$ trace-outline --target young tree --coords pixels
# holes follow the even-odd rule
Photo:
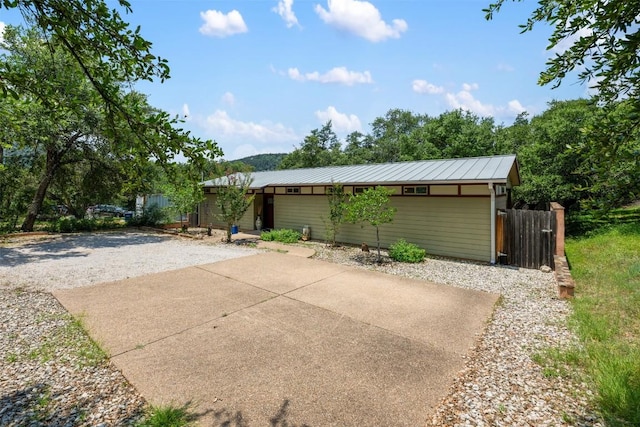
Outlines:
[[[191,212],[204,199],[204,195],[202,187],[197,180],[191,178],[193,174],[188,173],[188,165],[175,165],[178,170],[173,172],[173,178],[170,183],[165,185],[164,192],[173,207],[181,217],[181,227],[185,232],[189,226],[184,223],[183,218]]]
[[[342,185],[338,183],[332,183],[331,187],[327,189],[327,195],[329,207],[329,212],[327,232],[327,239],[331,242],[331,246],[336,246],[336,236],[345,220],[347,206],[348,196],[344,191],[344,189]]]
[[[393,191],[381,186],[373,188],[369,188],[351,198],[347,208],[347,221],[354,223],[367,223],[376,228],[377,253],[378,257],[376,261],[381,262],[379,227],[383,224],[392,222],[397,208],[389,206],[389,198]]]
[[[246,212],[251,205],[254,199],[254,195],[248,196],[248,190],[253,180],[250,174],[246,173],[237,173],[233,174],[228,174],[221,179],[225,181],[223,186],[218,187],[215,203],[220,212],[218,216],[221,220],[225,222],[227,227],[227,234],[226,243],[231,243],[231,232],[232,226],[238,222]]]

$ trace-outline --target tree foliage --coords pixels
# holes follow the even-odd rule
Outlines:
[[[389,205],[389,197],[394,191],[378,185],[377,187],[367,188],[363,192],[352,197],[347,207],[346,220],[352,223],[367,223],[376,229],[377,252],[378,262],[381,262],[379,230],[381,225],[392,222],[397,209]]]
[[[160,164],[166,164],[180,152],[190,157],[194,164],[203,164],[205,158],[220,153],[215,145],[190,138],[189,134],[173,128],[167,114],[151,107],[142,94],[120,90],[124,80],[118,85],[117,100],[120,112],[127,111],[126,115],[113,113],[75,58],[63,49],[52,49],[56,44],[37,29],[24,30],[9,26],[5,30],[0,57],[0,76],[22,76],[12,80],[13,97],[0,97],[0,124],[2,140],[6,148],[3,152],[3,162],[7,163],[7,151],[14,155],[27,152],[31,173],[38,177],[21,229],[31,231],[46,198],[52,197],[67,205],[79,215],[90,202],[105,202],[97,199],[102,190],[134,192],[142,187],[150,157]],[[62,172],[69,175],[68,181],[61,178]],[[104,181],[95,180],[107,177]]]
[[[237,224],[242,217],[251,205],[254,199],[255,195],[248,195],[249,188],[253,180],[250,174],[246,173],[237,173],[233,174],[228,174],[224,177],[225,185],[218,187],[215,204],[219,211],[218,218],[227,225],[227,235],[226,242],[231,243],[231,229],[233,225]]]
[[[547,68],[540,74],[539,83],[543,85],[552,83],[556,88],[571,71],[578,70],[579,79],[588,83],[598,90],[601,100],[612,102],[625,98],[640,100],[640,64],[637,53],[640,49],[640,28],[637,23],[640,12],[640,3],[636,1],[610,0],[540,0],[537,7],[531,14],[526,23],[519,25],[523,32],[532,31],[537,24],[549,24],[553,29],[547,49],[554,52],[554,56],[547,62]],[[487,19],[491,19],[501,8],[507,0],[498,0],[484,10]]]

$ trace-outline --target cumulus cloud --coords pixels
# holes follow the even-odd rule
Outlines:
[[[299,81],[316,81],[322,83],[336,83],[351,86],[355,84],[369,84],[374,82],[369,71],[360,72],[348,70],[346,67],[336,67],[321,75],[318,71],[302,74],[297,68],[288,68],[288,75],[291,79]]]
[[[293,4],[295,0],[279,0],[277,6],[271,9],[272,11],[278,14],[284,21],[288,29],[294,26],[299,26],[299,24],[296,16],[292,9]]]
[[[412,90],[417,93],[422,94],[431,94],[431,95],[444,93],[445,89],[441,86],[437,86],[424,80],[417,79],[412,82]]]
[[[236,34],[244,33],[248,31],[248,29],[241,15],[237,10],[233,10],[227,14],[221,12],[216,10],[208,10],[199,14],[204,21],[204,23],[199,30],[202,34],[221,38]]]
[[[292,142],[300,139],[291,128],[288,128],[281,124],[269,122],[257,123],[249,121],[246,122],[232,118],[225,110],[217,110],[204,118],[199,118],[199,125],[210,135],[217,139],[223,139],[234,140],[247,139],[259,142]]]
[[[463,83],[460,91],[456,92],[452,92],[446,91],[443,87],[435,85],[424,80],[414,80],[412,84],[413,91],[420,94],[435,95],[441,95],[448,106],[452,109],[462,109],[476,114],[480,116],[505,117],[515,117],[519,114],[527,110],[519,101],[515,99],[508,102],[506,106],[495,106],[491,104],[482,102],[474,96],[473,92],[479,89],[478,83]]]
[[[360,120],[355,114],[346,114],[338,112],[334,106],[329,106],[325,111],[316,111],[315,116],[323,123],[325,123],[331,119],[333,130],[337,133],[350,133],[354,131],[362,131],[362,128]]]
[[[320,5],[316,5],[314,9],[322,21],[340,30],[345,31],[366,39],[372,42],[379,42],[391,38],[399,38],[401,34],[407,31],[408,25],[404,19],[393,19],[389,25],[383,20],[379,11],[373,4],[367,1],[353,0],[328,0],[328,10]]]

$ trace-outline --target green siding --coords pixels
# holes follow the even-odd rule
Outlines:
[[[380,229],[381,246],[386,247],[401,238],[425,248],[430,254],[486,261],[490,261],[490,197],[410,197],[391,197],[391,204],[398,209],[393,223],[382,225]],[[328,208],[327,198],[323,196],[285,195],[275,195],[274,206],[275,228],[289,228],[301,231],[304,225],[310,225],[313,239],[325,240],[325,225]],[[375,247],[375,229],[367,224],[363,227],[359,224],[344,224],[338,236],[337,241],[354,244],[365,242],[371,247]]]
[[[200,222],[202,226],[207,226],[210,224],[215,228],[221,228],[226,229],[226,224],[217,217],[221,210],[215,205],[216,194],[207,194],[204,201],[201,204],[201,217]],[[252,230],[255,228],[254,221],[254,207],[252,203],[238,225],[240,230]]]

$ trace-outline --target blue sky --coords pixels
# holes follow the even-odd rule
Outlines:
[[[538,75],[552,53],[546,49],[550,28],[538,26],[533,33],[520,34],[518,24],[525,22],[534,4],[508,2],[492,21],[486,21],[482,10],[491,0],[316,0],[130,0],[134,13],[124,16],[131,24],[141,26],[143,36],[153,42],[153,53],[169,60],[172,78],[164,83],[145,83],[137,85],[139,90],[149,95],[150,104],[174,114],[186,115],[185,127],[195,136],[216,141],[230,160],[260,153],[289,152],[313,130],[331,119],[337,135],[342,138],[352,131],[370,132],[370,122],[395,107],[433,116],[460,107],[481,116],[493,116],[497,123],[510,124],[518,113],[526,111],[533,115],[541,113],[552,99],[574,99],[588,94],[572,75],[557,89],[537,86]],[[12,11],[1,10],[0,22],[16,24],[20,18]]]

